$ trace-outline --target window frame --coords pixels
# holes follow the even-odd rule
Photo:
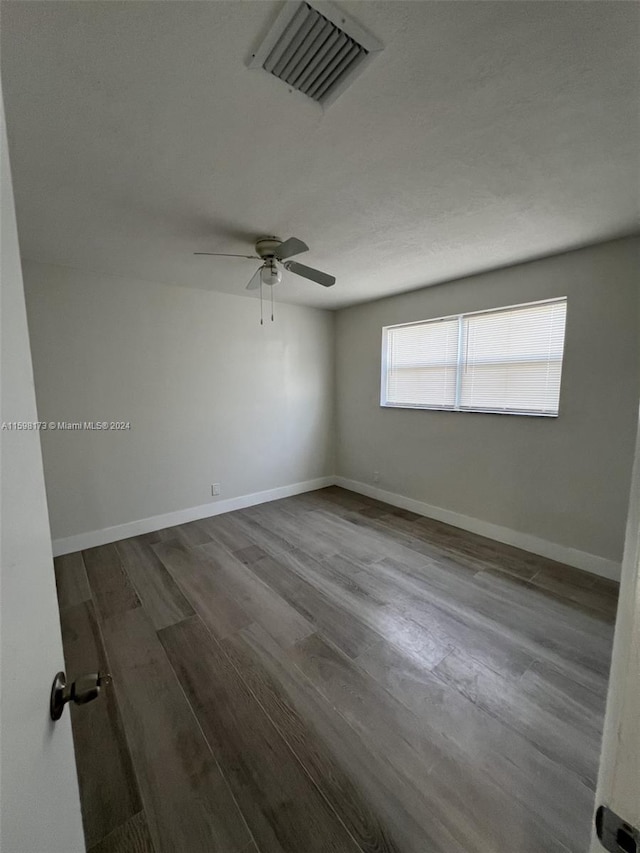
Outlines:
[[[551,298],[475,311],[466,312],[404,323],[391,324],[382,327],[381,366],[380,381],[380,408],[452,412],[457,413],[476,413],[531,417],[554,418],[559,417],[562,392],[562,383],[566,342],[566,325],[568,313],[568,296],[560,296]],[[565,323],[561,363],[561,373],[557,412],[546,412],[531,410],[515,410],[461,407],[460,402],[462,385],[461,380],[463,368],[463,352],[462,329],[465,318],[485,314],[494,314],[554,303],[565,303]],[[453,406],[418,404],[394,403],[386,401],[386,394],[388,363],[388,332],[392,329],[431,324],[455,319],[459,323],[454,402]]]

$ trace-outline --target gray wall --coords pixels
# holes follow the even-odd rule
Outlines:
[[[39,418],[43,421],[131,421],[129,432],[42,432],[42,443],[52,536],[57,539],[213,502],[211,484],[221,482],[223,500],[333,474],[334,316],[328,311],[277,304],[275,322],[259,326],[259,300],[194,289],[104,276],[62,267],[25,262],[23,266]]]
[[[379,487],[435,506],[611,560],[621,560],[638,410],[639,367],[638,340],[638,276],[640,243],[637,238],[613,242],[339,311],[336,326],[337,374],[338,475],[372,485],[374,469],[380,472]],[[490,308],[565,295],[569,298],[560,411],[558,419],[454,412],[389,409],[379,407],[381,329],[385,325]]]

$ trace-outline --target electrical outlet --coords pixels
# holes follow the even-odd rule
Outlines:
[[[377,470],[373,472],[373,482],[375,483],[379,483],[380,479],[380,477],[379,470],[378,472]]]
[[[214,496],[219,496],[221,493],[221,487],[219,483],[213,483],[211,487],[211,495]]]

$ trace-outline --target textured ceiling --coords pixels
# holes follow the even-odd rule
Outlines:
[[[300,260],[337,275],[338,283],[329,291],[288,274],[277,292],[280,300],[333,308],[568,249],[635,231],[638,227],[638,179],[639,5],[634,2],[341,2],[342,6],[386,46],[343,96],[326,110],[262,71],[250,71],[245,64],[282,6],[274,2],[4,2],[2,6],[2,71],[22,252],[26,258],[149,280],[241,294],[255,267],[250,260],[193,258],[193,251],[246,252],[260,234],[297,235],[312,247]]]

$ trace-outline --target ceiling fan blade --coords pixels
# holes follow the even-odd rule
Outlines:
[[[256,259],[260,260],[261,259],[257,256],[252,255],[252,256],[236,254],[219,253],[199,252],[195,252],[194,255],[220,256],[228,257],[232,257],[252,259]]]
[[[302,241],[295,237],[291,237],[279,245],[273,254],[280,261],[293,256],[308,251],[309,247]]]
[[[254,290],[260,288],[262,266],[261,265],[254,274],[246,287],[247,290]]]
[[[334,285],[336,281],[335,277],[323,272],[301,264],[294,261],[287,261],[284,265],[287,270],[301,276],[313,281],[325,287],[330,287]]]

